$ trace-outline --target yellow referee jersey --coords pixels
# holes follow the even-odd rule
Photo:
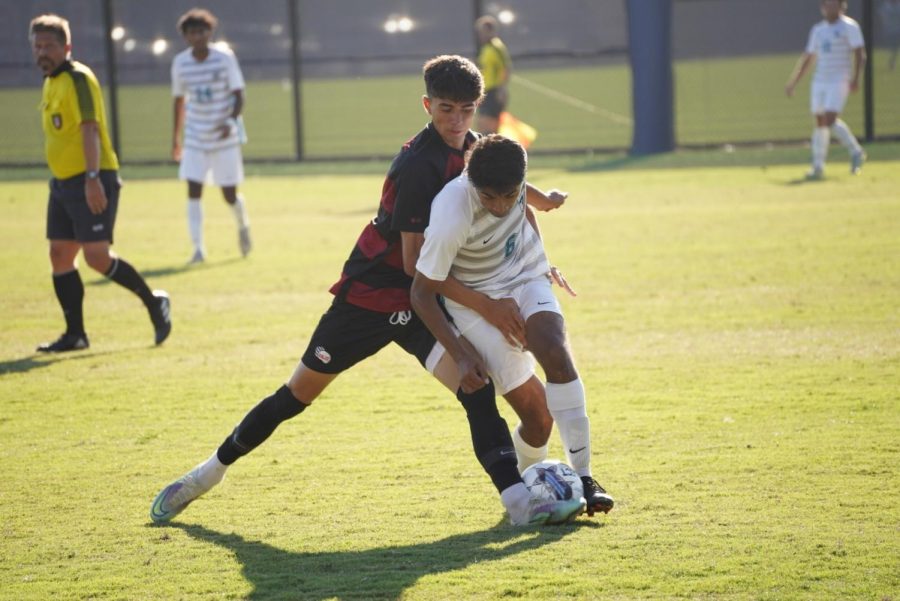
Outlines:
[[[494,37],[487,43],[482,46],[478,58],[484,81],[484,85],[485,91],[489,91],[506,83],[509,75],[509,71],[511,67],[511,60],[507,50],[504,44],[498,37]]]
[[[99,84],[93,72],[87,66],[76,61],[67,61],[44,80],[41,108],[47,161],[53,176],[59,179],[66,179],[85,172],[86,166],[80,124],[86,121],[95,121],[98,125],[100,141],[100,169],[116,170],[120,167],[108,135],[103,97]]]

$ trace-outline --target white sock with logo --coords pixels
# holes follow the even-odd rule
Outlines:
[[[548,409],[556,424],[565,448],[567,458],[570,465],[580,476],[591,476],[590,459],[591,451],[589,419],[586,412],[585,395],[583,384],[579,378],[570,382],[562,384],[549,383],[545,384]]]
[[[203,241],[203,208],[200,199],[189,198],[187,206],[188,225],[190,237],[196,251],[204,252]]]
[[[228,466],[221,463],[217,456],[217,452],[214,452],[211,457],[201,464],[197,466],[197,480],[202,486],[208,489],[222,481],[227,470]]]
[[[246,209],[244,198],[242,195],[237,195],[236,202],[231,206],[239,229],[243,229],[249,227],[249,218]]]
[[[814,168],[820,169],[824,169],[825,162],[827,157],[830,141],[830,132],[828,127],[815,127],[811,139],[812,162]]]
[[[548,452],[548,445],[546,444],[540,447],[534,447],[525,442],[520,433],[522,425],[520,422],[513,432],[512,437],[517,456],[518,462],[517,467],[520,473],[524,472],[530,465],[543,461],[547,458]]]
[[[840,119],[836,119],[835,123],[831,126],[831,131],[834,135],[848,150],[852,154],[857,154],[863,150],[858,142],[858,141],[845,122]]]

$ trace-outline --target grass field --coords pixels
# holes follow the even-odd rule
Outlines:
[[[45,181],[0,182],[0,288],[0,482],[0,599],[766,599],[900,600],[900,220],[900,146],[875,145],[862,176],[851,178],[838,148],[824,183],[799,183],[807,150],[780,149],[779,164],[697,152],[641,161],[594,159],[535,161],[531,181],[571,192],[567,206],[540,219],[552,260],[564,269],[580,296],[563,300],[573,346],[588,393],[597,477],[618,500],[612,514],[563,527],[523,530],[505,525],[495,492],[472,455],[466,423],[456,402],[400,352],[389,349],[340,378],[307,412],[281,427],[268,442],[233,467],[225,481],[166,527],[151,526],[147,510],[157,490],[209,455],[248,409],[287,378],[330,297],[327,291],[362,226],[373,214],[382,176],[326,166],[249,178],[245,185],[257,247],[248,260],[239,259],[232,218],[216,194],[206,194],[209,263],[189,269],[182,185],[172,180],[132,178],[125,186],[116,234],[118,251],[173,297],[174,326],[171,340],[154,349],[150,324],[136,298],[82,267],[91,350],[59,357],[36,356],[33,346],[60,333],[61,317],[53,295],[43,238]],[[563,453],[554,433],[550,455]]]
[[[676,130],[678,144],[715,144],[806,139],[810,133],[807,78],[793,100],[785,97],[782,88],[798,56],[791,54],[725,59],[680,61],[675,64]],[[628,148],[631,143],[631,78],[627,64],[611,66],[517,71],[511,86],[511,111],[540,131],[534,150],[553,150],[573,148]],[[391,156],[397,149],[396,131],[414,131],[427,121],[418,100],[422,92],[421,76],[413,74],[406,77],[308,80],[302,85],[304,144],[306,156]],[[119,94],[122,156],[126,160],[167,160],[171,142],[171,100],[169,86],[124,86]],[[293,157],[294,153],[291,87],[283,82],[249,82],[245,115],[251,142],[244,149],[248,157]],[[37,106],[40,99],[37,69],[34,89],[0,89],[0,129],[18,143],[0,146],[0,162],[40,162],[43,150]],[[889,72],[885,53],[875,53],[875,130],[877,135],[900,135],[900,73]],[[862,94],[855,94],[849,101],[843,117],[860,136],[864,135]]]

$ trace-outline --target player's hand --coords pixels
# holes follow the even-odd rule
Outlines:
[[[853,80],[855,81],[851,81],[849,87],[849,91],[852,93],[856,92],[859,88],[859,84],[858,81]]]
[[[172,157],[175,162],[180,162],[182,157],[182,145],[177,142],[173,144],[172,151]]]
[[[488,372],[481,360],[476,354],[467,353],[461,359],[457,361],[457,367],[460,377],[460,386],[465,393],[471,393],[485,386],[488,382]]]
[[[232,131],[232,128],[230,124],[226,122],[226,123],[219,127],[218,130],[220,133],[219,139],[222,140],[228,138]]]
[[[102,213],[106,210],[108,202],[104,189],[99,179],[91,179],[85,178],[85,195],[88,206],[91,213],[97,215]]]
[[[795,85],[790,83],[785,86],[785,92],[787,97],[792,97],[794,92]]]
[[[552,265],[549,274],[551,281],[555,283],[566,291],[570,296],[575,297],[577,294],[570,285],[559,269]]]
[[[539,209],[545,211],[550,211],[562,207],[568,196],[569,193],[553,189],[548,192],[547,196],[549,203],[545,208]]]
[[[499,330],[510,344],[522,348],[526,347],[525,323],[518,305],[512,298],[503,298],[501,299],[491,299],[483,316],[488,322]]]

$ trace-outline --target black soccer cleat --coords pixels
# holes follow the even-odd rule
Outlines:
[[[51,343],[42,343],[36,349],[36,351],[46,353],[55,353],[72,351],[77,350],[83,350],[89,348],[89,342],[86,334],[76,334],[64,333],[55,341]]]
[[[156,290],[152,292],[156,300],[156,305],[149,310],[151,319],[155,330],[155,344],[159,345],[166,340],[170,333],[172,328],[171,315],[171,303],[168,294],[164,291],[160,290]]]
[[[587,504],[586,512],[588,516],[593,516],[595,512],[599,511],[607,514],[614,506],[614,500],[595,479],[589,476],[581,477],[584,491],[583,493]]]

